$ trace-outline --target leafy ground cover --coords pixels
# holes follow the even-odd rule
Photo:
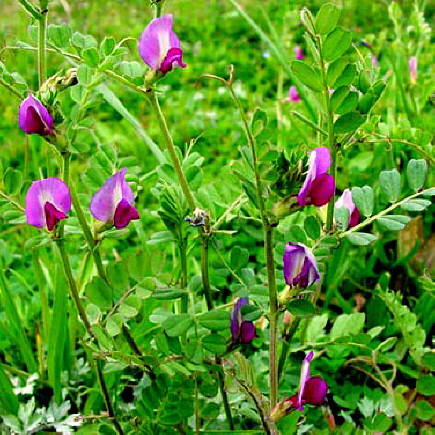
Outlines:
[[[424,0],[406,1],[288,2],[163,0],[155,2],[131,1],[3,0],[0,6],[0,111],[0,421],[2,433],[238,433],[432,433],[434,389],[432,336],[434,312],[433,259],[433,93],[430,9]]]

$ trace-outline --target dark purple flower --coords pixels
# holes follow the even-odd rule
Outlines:
[[[164,74],[172,70],[175,66],[186,67],[182,60],[182,51],[179,39],[176,34],[172,31],[173,17],[169,14],[151,21],[145,29],[140,38],[138,47],[140,55],[145,63],[154,71],[159,71]]]
[[[350,189],[344,189],[343,193],[339,199],[335,202],[335,208],[347,208],[349,211],[349,229],[355,226],[359,223],[360,217],[360,213],[358,209],[352,199],[352,195]]]
[[[296,86],[291,86],[289,89],[289,99],[293,101],[298,101],[300,100],[300,96],[297,90]]]
[[[290,413],[293,409],[303,409],[304,405],[308,404],[312,405],[319,406],[325,403],[328,390],[327,382],[320,376],[310,377],[310,363],[314,355],[313,351],[309,351],[302,363],[301,370],[300,380],[297,394],[290,396],[277,404],[271,412],[271,416],[273,420],[277,421]]]
[[[315,258],[310,249],[302,244],[287,243],[285,249],[283,256],[283,274],[287,285],[293,287],[306,288],[318,282],[320,277],[317,267]]]
[[[303,60],[305,56],[300,46],[298,45],[296,45],[294,50],[295,54],[295,58],[298,60]]]
[[[36,134],[42,136],[47,136],[54,135],[54,123],[53,118],[48,111],[37,98],[36,99],[31,93],[20,105],[18,118],[19,126],[27,135]]]
[[[108,179],[105,183],[93,197],[91,201],[90,209],[93,216],[98,220],[105,223],[110,222],[118,229],[126,227],[131,220],[139,219],[139,215],[136,209],[133,205],[134,201],[132,190],[124,178],[127,168],[123,168]]]
[[[335,187],[335,182],[333,176],[327,173],[328,170],[331,164],[331,156],[328,148],[324,147],[318,147],[310,153],[309,162],[309,169],[305,181],[298,194],[297,199],[300,206],[303,206],[309,204],[313,204],[317,206],[321,206],[329,202],[330,198],[334,195]]]
[[[248,305],[248,298],[239,298],[233,308],[231,315],[231,323],[230,325],[232,338],[234,342],[249,343],[252,341],[255,335],[255,328],[253,322],[243,320],[241,310],[242,306]]]
[[[68,186],[62,180],[55,178],[49,178],[33,182],[26,194],[25,205],[26,220],[28,224],[40,228],[46,227],[51,232],[59,220],[67,218],[68,213],[71,208],[71,198]]]
[[[412,84],[416,84],[417,80],[417,58],[416,56],[412,56],[409,60],[409,64],[410,80]]]

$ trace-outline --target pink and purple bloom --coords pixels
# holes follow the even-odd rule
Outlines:
[[[320,278],[315,258],[311,250],[302,244],[287,243],[283,255],[283,274],[287,285],[291,287],[306,288],[318,282]]]
[[[331,158],[329,149],[325,147],[318,147],[310,153],[308,172],[305,181],[298,194],[297,199],[300,206],[304,206],[308,204],[313,204],[316,206],[321,206],[329,202],[335,191],[335,182],[333,176],[327,173],[328,170],[331,164]]]
[[[373,53],[371,56],[372,65],[374,68],[378,68],[379,66],[379,62],[377,58]]]
[[[108,179],[105,183],[93,197],[91,201],[90,210],[95,219],[105,223],[112,223],[118,229],[126,227],[131,220],[139,219],[139,215],[136,209],[133,205],[134,199],[132,191],[129,185],[124,178],[127,168],[123,168]]]
[[[26,194],[25,207],[26,220],[28,224],[38,228],[42,228],[46,227],[51,232],[55,226],[60,220],[68,217],[68,213],[71,208],[71,195],[68,187],[62,180],[55,178],[49,178],[33,182]]]
[[[294,85],[289,88],[289,99],[292,101],[298,101],[300,100],[300,96],[297,90],[296,85],[295,87]]]
[[[33,96],[33,94],[30,94],[20,105],[18,117],[19,126],[27,135],[37,134],[41,136],[49,136],[54,135],[54,122],[53,118],[49,112],[38,99]]]
[[[154,71],[159,71],[164,74],[172,70],[175,66],[186,67],[182,60],[182,51],[179,39],[172,29],[173,17],[169,14],[151,21],[145,29],[140,38],[138,47],[140,55],[145,63]]]
[[[303,52],[303,51],[299,45],[296,45],[294,51],[296,60],[303,60],[305,56]]]
[[[416,84],[417,80],[417,58],[416,56],[412,56],[409,60],[409,66],[410,80],[412,84]]]
[[[248,305],[248,298],[239,298],[233,308],[231,315],[231,321],[230,326],[232,338],[233,342],[250,343],[253,339],[255,335],[255,327],[253,322],[244,320],[241,311],[242,307]]]
[[[349,211],[349,229],[355,226],[359,223],[360,217],[360,213],[358,209],[352,199],[352,195],[350,189],[344,189],[343,193],[339,199],[335,202],[335,208],[347,208]]]
[[[328,390],[328,383],[320,376],[310,377],[310,364],[314,354],[313,351],[309,351],[302,363],[298,392],[277,404],[271,413],[271,417],[276,421],[282,418],[295,409],[303,409],[304,405],[308,404],[316,406],[320,406],[326,402],[326,397]]]

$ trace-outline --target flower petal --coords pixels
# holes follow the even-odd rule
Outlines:
[[[315,155],[314,161],[315,169],[315,177],[317,177],[322,174],[327,172],[331,164],[331,157],[329,149],[326,147],[317,147],[312,153],[316,154]],[[311,158],[310,161],[311,163]]]
[[[166,73],[172,70],[174,66],[174,64],[185,69],[186,65],[182,60],[182,52],[181,48],[171,48],[168,52],[160,67],[160,71],[164,73]]]
[[[63,181],[56,178],[50,178],[33,182],[27,192],[26,197],[25,204],[26,220],[28,224],[40,228],[45,227],[47,222],[44,208],[46,203],[49,202],[60,212],[67,215],[71,208],[71,198],[68,186]]]
[[[289,89],[289,96],[290,100],[295,101],[299,101],[300,99],[299,93],[298,92],[296,86],[291,86]]]
[[[53,118],[48,111],[42,104],[42,103],[31,94],[20,104],[18,119],[20,128],[27,134],[38,134],[42,136],[53,135],[54,133],[54,123]]]
[[[287,285],[292,286],[294,285],[294,278],[299,275],[305,260],[305,252],[304,247],[298,244],[288,243],[287,242],[283,256],[283,274]]]
[[[303,402],[314,405],[322,405],[325,401],[328,389],[328,385],[326,381],[320,376],[315,376],[308,379],[305,385],[303,396]]]
[[[313,357],[313,351],[310,351],[306,356],[306,357],[302,363],[301,369],[300,380],[299,386],[297,407],[301,409],[303,408],[302,403],[302,397],[303,397],[306,384],[309,378],[310,368],[310,363]]]
[[[54,227],[59,221],[59,220],[67,218],[67,214],[57,209],[53,204],[48,201],[47,201],[44,206],[44,210],[46,219],[47,230],[52,231]]]
[[[241,315],[241,307],[245,305],[248,305],[248,299],[246,298],[239,298],[233,308],[231,315],[231,323],[230,325],[232,337],[235,342],[238,339],[240,331],[240,327],[242,322]]]
[[[329,202],[329,201],[334,194],[335,188],[335,182],[333,176],[326,173],[324,173],[314,179],[312,183],[309,195],[311,203],[317,206],[322,206]]]
[[[243,343],[250,343],[253,339],[255,335],[255,327],[253,322],[248,321],[244,321],[241,323],[240,332],[240,341]]]
[[[92,198],[90,208],[92,215],[98,220],[104,222],[108,222],[113,220],[116,208],[120,201],[124,198],[131,206],[133,203],[133,194],[129,185],[123,178],[128,168],[123,168],[108,179],[105,183]]]
[[[128,225],[131,220],[139,219],[139,215],[135,207],[131,205],[123,198],[118,204],[115,211],[114,218],[114,226],[118,229],[124,228]]]
[[[151,21],[143,32],[139,41],[139,54],[147,65],[152,69],[156,71],[159,70],[167,56],[171,48],[175,48],[180,49],[180,42],[176,34],[172,30],[173,16],[169,14]]]

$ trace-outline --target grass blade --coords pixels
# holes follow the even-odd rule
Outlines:
[[[7,283],[2,262],[0,260],[0,286],[1,298],[6,317],[8,321],[10,329],[10,333],[9,336],[12,342],[15,342],[18,347],[24,362],[29,372],[33,373],[38,371],[38,367],[32,351],[32,348],[27,338],[23,325],[23,323],[19,316]]]
[[[166,163],[166,159],[164,155],[157,145],[148,135],[145,131],[140,123],[128,110],[122,103],[112,90],[111,90],[105,84],[101,84],[97,87],[99,91],[105,100],[121,115],[133,126],[137,133],[149,148],[152,153],[156,158],[160,164]]]

